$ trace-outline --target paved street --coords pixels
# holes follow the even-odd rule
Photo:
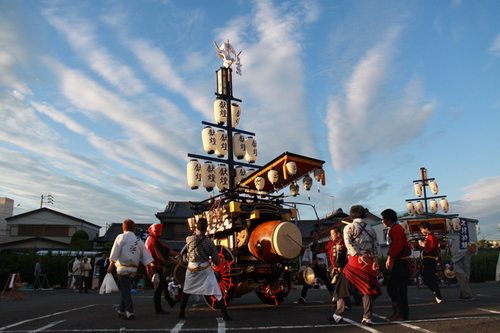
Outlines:
[[[325,320],[334,312],[327,290],[309,290],[306,304],[296,304],[301,291],[293,290],[285,301],[276,308],[262,304],[254,293],[247,294],[234,300],[228,310],[234,321],[226,322],[222,321],[220,312],[207,308],[203,300],[197,301],[194,296],[191,297],[186,320],[177,319],[179,311],[178,305],[173,309],[168,308],[170,315],[156,315],[153,310],[152,291],[138,292],[133,295],[136,308],[136,319],[131,321],[119,318],[114,310],[119,300],[119,294],[101,295],[96,293],[80,294],[65,290],[44,291],[43,294],[27,292],[23,301],[0,299],[0,332],[190,332],[247,332],[251,331],[276,332],[286,330],[292,332],[365,332],[498,332],[500,324],[500,283],[472,284],[472,289],[476,296],[476,300],[468,302],[458,300],[459,287],[455,286],[443,286],[442,290],[445,301],[441,305],[431,304],[432,294],[428,289],[411,286],[409,292],[411,307],[410,320],[402,323],[387,323],[383,321],[384,317],[392,314],[390,298],[385,294],[375,301],[374,309],[376,325],[371,327],[360,326],[362,307],[355,307],[350,311],[346,311],[344,324],[334,325]]]

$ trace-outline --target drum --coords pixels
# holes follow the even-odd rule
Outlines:
[[[302,236],[297,226],[290,222],[280,221],[268,221],[257,226],[251,233],[250,238],[248,243],[248,247],[253,256],[266,263],[274,263],[281,262],[292,259],[298,256],[301,250]]]
[[[311,267],[307,267],[298,272],[298,284],[312,286],[314,282],[315,278],[315,274],[313,269]]]
[[[185,277],[187,269],[187,263],[183,263],[185,264],[183,266],[179,265],[176,265],[173,273],[175,281],[179,284],[183,286],[185,281]]]

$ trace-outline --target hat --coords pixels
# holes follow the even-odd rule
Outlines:
[[[455,278],[456,274],[455,276],[455,272],[449,269],[446,269],[444,273],[446,277],[446,278],[451,279]]]

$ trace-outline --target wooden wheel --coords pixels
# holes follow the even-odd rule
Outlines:
[[[219,260],[219,264],[215,267],[213,269],[217,277],[218,283],[222,293],[224,303],[227,307],[232,302],[237,285],[236,277],[233,275],[236,267],[236,263],[233,255],[229,249],[224,246],[218,245],[217,244]],[[211,296],[204,296],[206,304],[214,309],[219,309],[220,307],[215,297]]]

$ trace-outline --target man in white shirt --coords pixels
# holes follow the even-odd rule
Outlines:
[[[123,233],[117,236],[113,245],[110,256],[110,264],[107,270],[110,274],[116,265],[121,291],[121,302],[118,310],[119,316],[125,316],[125,319],[135,319],[134,307],[131,295],[132,282],[137,270],[138,265],[141,261],[144,265],[148,265],[154,260],[144,246],[144,242],[134,235],[135,226],[135,222],[127,218],[122,224]]]

